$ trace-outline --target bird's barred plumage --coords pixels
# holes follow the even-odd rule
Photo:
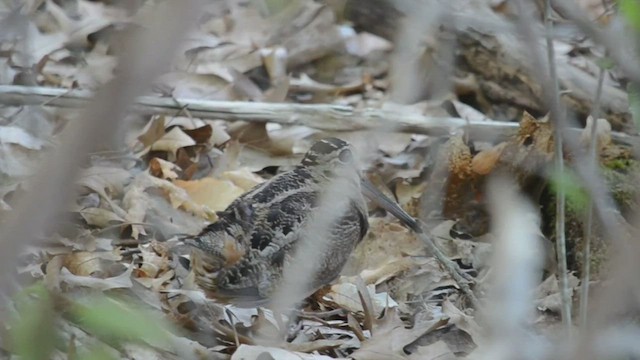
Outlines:
[[[195,248],[192,257],[196,283],[215,298],[227,298],[233,301],[249,302],[266,300],[280,281],[284,267],[289,263],[296,247],[305,236],[305,230],[328,183],[338,177],[343,177],[351,188],[346,190],[350,197],[346,209],[337,215],[333,225],[328,231],[329,237],[325,253],[319,255],[319,269],[310,281],[310,288],[315,289],[335,279],[339,274],[356,244],[364,237],[368,229],[366,205],[361,193],[359,173],[353,159],[352,147],[345,141],[333,137],[316,142],[306,154],[300,164],[290,171],[278,175],[268,181],[257,186],[237,199],[224,211],[219,213],[219,220],[208,226],[198,235],[184,240]]]

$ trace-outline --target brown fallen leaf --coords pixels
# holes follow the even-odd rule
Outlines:
[[[210,125],[206,124],[206,125],[193,129],[184,129],[183,131],[189,136],[198,144],[204,144],[208,143],[211,138],[213,133],[213,129]]]
[[[498,163],[503,151],[507,145],[506,141],[499,144],[489,149],[484,150],[475,155],[473,158],[471,166],[473,171],[477,174],[482,175],[486,175],[490,173]]]

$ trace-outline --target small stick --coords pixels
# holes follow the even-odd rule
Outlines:
[[[464,294],[468,296],[472,304],[476,309],[480,305],[479,301],[468,284],[474,282],[473,278],[461,270],[458,264],[448,258],[437,246],[433,240],[423,229],[421,223],[410,215],[395,202],[390,199],[375,188],[367,179],[362,179],[362,185],[363,193],[378,205],[399,219],[402,224],[414,232],[419,239],[424,243],[427,249],[450,274],[457,283]]]

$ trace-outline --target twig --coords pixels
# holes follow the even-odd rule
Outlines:
[[[561,112],[559,104],[558,83],[555,61],[555,53],[553,45],[552,33],[553,25],[551,17],[551,0],[545,0],[545,31],[547,50],[549,73],[552,84],[550,99],[551,115],[554,126],[554,153],[556,168],[560,176],[564,176],[563,142],[562,129],[564,122],[564,116]],[[570,335],[572,322],[571,317],[571,298],[569,290],[567,270],[567,262],[565,228],[565,192],[563,186],[559,186],[556,195],[556,222],[555,226],[557,259],[558,263],[558,276],[560,280],[562,306],[561,310],[562,320],[565,327],[565,331]]]
[[[549,72],[546,71],[547,67],[545,66],[533,24],[527,15],[526,6],[530,4],[523,0],[516,1],[519,17],[518,28],[526,44],[531,44],[528,48],[532,57],[534,75],[541,79],[543,99],[550,111],[550,117],[554,127],[554,152],[556,168],[562,176],[564,169],[564,164],[562,158],[562,147],[565,124],[565,114],[559,100],[557,79],[555,67],[555,60],[551,30],[551,20],[550,16],[551,10],[549,0],[545,1],[545,34],[547,53],[547,61]],[[556,195],[556,246],[559,266],[558,271],[561,284],[562,312],[563,323],[566,331],[570,334],[571,328],[571,317],[569,293],[568,293],[566,273],[567,269],[564,230],[564,190],[560,185]]]
[[[585,326],[587,321],[588,300],[589,292],[590,273],[591,251],[591,246],[593,227],[593,201],[589,199],[589,205],[587,211],[584,227],[584,235],[583,262],[579,313],[581,326]],[[601,67],[599,71],[598,84],[591,115],[592,121],[592,126],[590,135],[589,154],[589,158],[593,161],[594,165],[597,163],[598,154],[597,135],[597,130],[600,105],[600,100],[604,81],[605,69]]]
[[[410,215],[395,202],[376,190],[374,186],[364,178],[362,184],[363,193],[370,199],[397,218],[405,226],[414,232],[419,239],[423,242],[428,252],[434,256],[439,262],[449,273],[458,284],[462,292],[468,296],[474,308],[478,309],[480,304],[470,287],[469,284],[474,282],[473,278],[461,270],[458,264],[448,258],[438,247],[433,240],[424,230],[421,223]]]
[[[176,99],[154,96],[141,96],[136,99],[135,111],[144,115],[164,114],[174,116],[176,112],[187,109],[193,117],[231,121],[245,121],[270,122],[286,125],[302,125],[326,131],[353,131],[375,129],[388,129],[398,132],[422,134],[436,136],[448,136],[458,129],[464,129],[472,140],[490,141],[501,140],[516,132],[519,124],[492,120],[482,121],[470,121],[454,117],[434,117],[411,113],[372,108],[356,109],[350,106],[323,104],[269,103],[232,101],[218,101],[191,99]],[[81,90],[69,91],[65,89],[6,85],[0,85],[0,104],[9,105],[43,105],[71,108],[77,108],[87,105],[92,97],[92,92]],[[640,146],[640,139],[623,133],[615,132],[611,134],[615,141]],[[571,137],[579,138],[582,129],[574,128],[568,130]]]

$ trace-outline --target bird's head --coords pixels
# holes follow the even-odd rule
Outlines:
[[[352,146],[346,141],[336,138],[326,138],[316,142],[305,155],[301,163],[304,166],[319,168],[325,171],[331,171],[347,169],[351,169],[357,172],[357,167]]]

